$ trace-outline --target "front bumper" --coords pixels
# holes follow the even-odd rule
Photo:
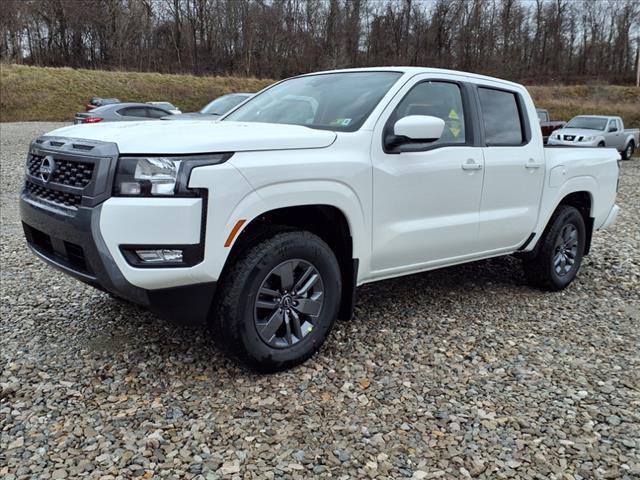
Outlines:
[[[216,282],[195,283],[191,285],[166,288],[150,289],[141,288],[132,284],[123,276],[100,233],[100,222],[103,205],[92,207],[80,206],[71,214],[33,199],[27,192],[23,190],[20,200],[20,211],[26,238],[29,246],[42,260],[83,282],[147,308],[162,317],[176,322],[193,324],[205,322],[215,291]]]

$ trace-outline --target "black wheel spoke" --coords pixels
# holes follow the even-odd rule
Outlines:
[[[313,287],[320,277],[319,278],[319,274],[315,273],[316,274],[312,274],[298,291],[297,293],[300,295],[306,295],[309,290],[309,289]]]
[[[266,324],[263,325],[260,332],[263,338],[272,339],[284,321],[284,317],[282,311],[278,309],[269,318]]]
[[[263,308],[272,310],[278,307],[279,303],[274,300],[257,300],[256,303],[256,307],[259,308]]]
[[[302,275],[297,281],[293,289],[296,291],[300,291],[304,285],[305,283],[314,272],[316,270],[311,266],[309,266]]]
[[[298,305],[293,307],[298,311],[304,314],[314,317],[318,316],[320,312],[323,303],[319,300],[309,299],[298,299]]]
[[[289,313],[285,313],[285,321],[286,329],[285,338],[288,345],[292,345],[293,343],[292,333],[291,322],[291,317]]]
[[[280,293],[277,291],[263,286],[259,291],[260,294],[274,298],[280,297]]]
[[[296,336],[298,340],[302,340],[303,336],[301,325],[300,317],[298,315],[295,311],[290,311],[289,317],[292,333]]]
[[[294,270],[295,266],[293,261],[289,261],[291,262],[286,262],[280,265],[274,273],[280,278],[280,285],[282,290],[290,291],[293,287],[294,283]]]

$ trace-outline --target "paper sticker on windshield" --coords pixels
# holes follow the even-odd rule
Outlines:
[[[456,111],[452,109],[451,110],[449,114],[449,118],[453,120],[458,120],[459,118],[459,117]]]
[[[352,119],[350,118],[338,118],[332,122],[331,123],[332,125],[347,126],[350,124]]]

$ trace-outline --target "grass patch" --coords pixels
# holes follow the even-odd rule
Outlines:
[[[185,111],[197,111],[214,98],[229,92],[255,92],[272,82],[253,78],[225,77],[201,77],[186,75],[86,70],[66,68],[48,68],[17,65],[0,65],[0,121],[71,121],[76,111],[84,111],[86,102],[93,96],[116,97],[123,101],[170,101]],[[587,114],[620,115],[628,128],[640,127],[640,89],[632,87],[600,85],[580,85],[576,86],[528,86],[537,106],[548,109],[553,119],[567,120],[576,115]]]
[[[223,94],[233,92],[256,92],[273,81],[250,78],[226,77],[199,77],[188,75],[85,70],[66,68],[47,68],[2,64],[0,68],[0,122],[25,121],[71,121],[76,112],[85,110],[85,105],[91,97],[96,96],[118,98],[122,101],[170,101],[184,111],[197,111],[213,99]]]
[[[549,110],[552,120],[568,120],[577,115],[595,114],[602,115],[613,115],[622,117],[626,128],[640,128],[640,88],[631,86],[593,85],[580,85],[576,86],[531,86],[527,88],[532,96],[537,107]]]

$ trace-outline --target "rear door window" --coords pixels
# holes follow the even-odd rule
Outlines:
[[[525,137],[522,119],[516,93],[484,87],[477,88],[482,112],[481,113],[484,126],[486,144],[489,146],[519,146],[525,143]]]
[[[146,107],[127,107],[129,108],[125,108],[118,111],[119,114],[124,116],[135,117],[148,118],[147,114],[147,110]]]
[[[158,119],[166,116],[171,115],[169,112],[162,110],[158,108],[154,108],[148,107],[147,110],[147,115],[148,117]]]

